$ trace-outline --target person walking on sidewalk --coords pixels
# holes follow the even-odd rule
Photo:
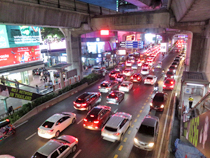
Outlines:
[[[10,86],[10,80],[9,82],[8,77],[6,77],[6,85],[9,86]]]
[[[1,82],[4,86],[5,84],[5,79],[3,75],[2,74]]]
[[[19,83],[15,78],[15,86],[18,90],[19,88]]]
[[[39,88],[37,84],[36,87],[36,92],[39,93]]]
[[[193,100],[194,100],[192,96],[189,96],[189,100],[188,98],[189,102],[189,108],[192,109]]]

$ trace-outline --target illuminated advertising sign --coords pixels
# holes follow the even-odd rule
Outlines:
[[[0,48],[8,48],[9,46],[7,35],[6,29],[6,25],[0,25]]]
[[[160,50],[160,52],[167,52],[167,43],[161,43]]]
[[[210,124],[209,126],[210,120],[210,111],[208,111],[194,118],[193,118],[189,121],[184,123],[184,127],[183,129],[184,137],[190,142],[200,151],[207,157],[210,157]]]
[[[0,49],[0,65],[1,67],[11,65],[25,63],[33,61],[36,61],[41,60],[41,52],[39,46],[30,46],[28,47],[24,47],[10,48]]]
[[[0,95],[2,96],[15,98],[20,99],[27,100],[31,101],[42,96],[42,95],[34,93],[20,89],[12,88],[14,87],[9,87],[4,85],[0,85]]]

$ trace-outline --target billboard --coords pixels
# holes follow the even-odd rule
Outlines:
[[[20,89],[15,88],[3,85],[0,85],[0,95],[2,96],[15,98],[20,99],[27,100],[31,101],[42,96],[42,95],[27,91]]]
[[[0,67],[12,65],[17,64],[26,63],[28,62],[41,60],[41,52],[39,46],[31,46],[27,47],[23,47],[11,48],[0,49]]]
[[[39,27],[33,26],[27,26],[9,25],[0,25],[0,48],[9,48],[18,47],[29,46],[33,46],[40,45],[40,31]]]
[[[184,137],[190,142],[200,151],[207,157],[210,157],[210,124],[209,126],[210,120],[210,111],[208,111],[194,118],[193,118],[189,121],[184,123],[183,134],[184,132]]]
[[[161,43],[161,46],[160,49],[161,47],[160,52],[167,52],[167,43]]]

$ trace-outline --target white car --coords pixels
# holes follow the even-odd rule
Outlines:
[[[127,76],[131,76],[134,72],[134,70],[132,69],[125,69],[123,72],[124,75]]]
[[[62,158],[66,157],[70,154],[75,152],[77,148],[78,144],[78,139],[75,137],[68,135],[62,135],[56,139],[52,139],[48,141],[45,145],[38,149],[35,153],[31,158],[54,158],[52,157]]]
[[[157,82],[157,77],[153,75],[148,75],[147,78],[144,79],[144,84],[148,84],[153,85]]]
[[[60,113],[57,113],[50,117],[44,122],[43,123],[38,129],[38,135],[41,137],[49,139],[54,137],[58,137],[60,133],[61,132],[71,124],[73,124],[76,120],[76,114],[69,112],[64,112]]]
[[[113,142],[118,141],[122,141],[123,137],[123,136],[129,127],[130,127],[132,119],[132,115],[131,115],[127,113],[122,112],[118,112],[113,115],[112,115],[108,121],[102,129],[101,131],[101,135],[103,139]]]
[[[149,73],[149,68],[142,68],[141,70],[141,74],[144,75],[148,75]]]
[[[101,67],[99,66],[93,66],[92,70],[90,70],[94,73],[101,73],[102,71]]]
[[[126,61],[125,65],[128,66],[132,66],[133,62],[129,61]]]
[[[131,90],[133,86],[133,82],[129,81],[123,81],[120,85],[119,87],[119,91],[129,92],[130,90],[130,88]]]

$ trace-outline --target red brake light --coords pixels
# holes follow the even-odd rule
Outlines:
[[[174,84],[173,80],[172,82],[171,80],[171,84]]]
[[[112,93],[110,94],[113,96],[116,94]]]
[[[117,100],[118,100],[118,97],[114,98]]]
[[[133,76],[131,76],[131,79],[133,79]]]
[[[80,105],[83,106],[83,107],[87,105],[86,103]]]
[[[120,134],[121,133],[116,133],[113,135],[119,136]]]
[[[10,120],[8,119],[6,119],[6,122],[10,122]]]
[[[140,77],[136,78],[139,80],[140,80]]]
[[[98,120],[93,122],[96,124],[100,123],[99,122]]]
[[[94,117],[94,115],[90,115],[90,117]]]
[[[102,86],[98,86],[99,90],[101,87]]]
[[[50,133],[54,131],[53,129],[51,130],[49,130],[48,133]]]
[[[87,119],[85,117],[84,121],[87,122]]]

